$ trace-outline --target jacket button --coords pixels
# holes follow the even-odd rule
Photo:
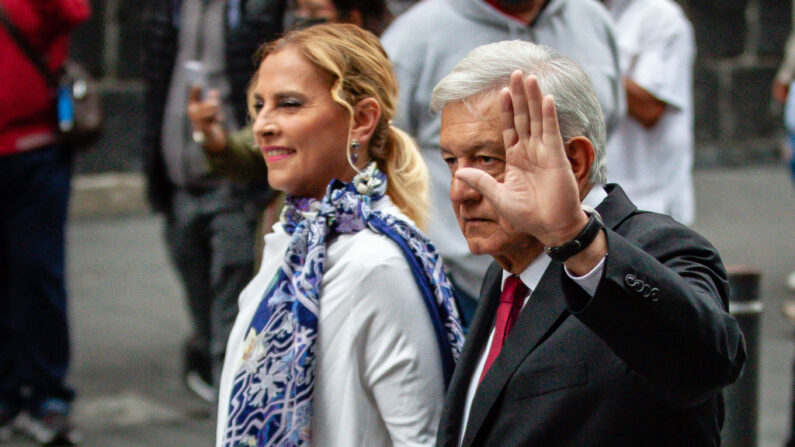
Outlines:
[[[624,278],[625,283],[629,286],[633,287],[637,284],[638,280],[635,276],[631,274],[627,274]]]
[[[660,294],[660,290],[657,288],[652,288],[651,290],[650,297],[651,301],[655,302],[659,300]]]

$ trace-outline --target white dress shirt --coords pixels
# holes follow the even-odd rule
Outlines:
[[[475,394],[480,383],[480,379],[493,339],[495,330],[493,324],[487,343],[481,353],[471,376],[464,407],[462,414],[462,422],[459,437],[459,447],[462,443],[465,433],[471,407]],[[524,299],[523,307],[527,304],[540,280],[552,260],[546,253],[542,252],[539,256],[532,261],[525,270],[518,275],[522,281],[529,289],[527,295]],[[604,263],[604,258],[589,272],[583,276],[575,276],[564,267],[567,275],[593,297],[602,274]],[[596,184],[586,196],[582,203],[593,208],[600,204],[607,194],[603,187]],[[506,279],[512,274],[503,270],[501,291]]]

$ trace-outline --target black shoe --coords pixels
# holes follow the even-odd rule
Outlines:
[[[73,425],[69,416],[69,407],[66,402],[55,399],[50,399],[44,401],[35,412],[30,413],[24,412],[17,417],[15,425],[42,445],[49,446],[75,446],[82,440],[82,435]]]
[[[216,403],[216,390],[213,386],[211,361],[208,355],[188,345],[185,349],[185,355],[183,375],[184,382],[187,388],[200,398],[209,403]]]

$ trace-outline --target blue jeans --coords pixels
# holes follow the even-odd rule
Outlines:
[[[69,154],[60,145],[54,145],[37,150],[0,157],[0,402],[10,407],[31,406],[33,411],[43,401],[49,399],[72,401],[74,392],[65,385],[70,354],[65,285],[65,228],[71,176]]]

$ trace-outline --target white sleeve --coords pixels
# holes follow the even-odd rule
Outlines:
[[[692,76],[693,63],[695,56],[695,46],[692,28],[686,18],[673,14],[659,21],[655,26],[646,27],[648,32],[642,39],[642,43],[632,71],[628,76],[647,91],[662,101],[678,109],[684,108],[688,103],[692,95],[692,84],[690,80]]]
[[[367,296],[360,300],[354,310],[360,327],[357,336],[358,352],[363,382],[371,391],[394,446],[433,446],[443,403],[444,387],[438,345],[427,309],[407,263],[403,258],[390,257],[369,270],[362,279],[360,290],[366,291]]]
[[[587,292],[592,297],[594,296],[603,272],[604,270],[604,265],[606,257],[603,257],[597,265],[589,272],[582,276],[576,276],[564,265],[564,269],[567,275],[571,279]]]

